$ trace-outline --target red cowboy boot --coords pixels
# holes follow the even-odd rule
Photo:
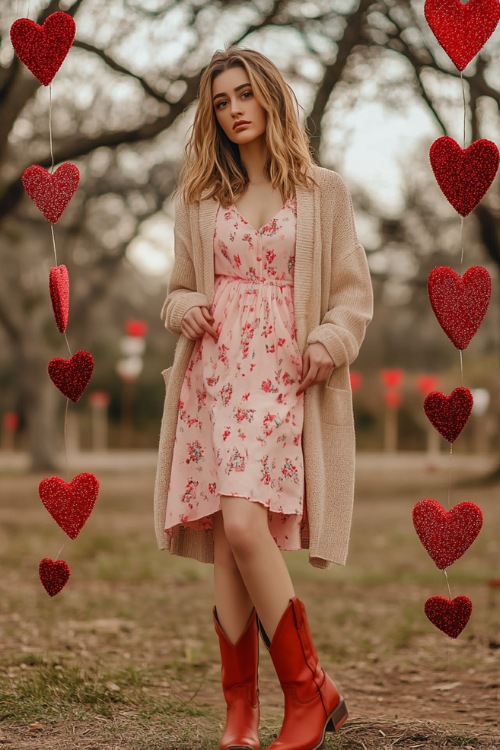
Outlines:
[[[337,731],[347,719],[348,713],[344,701],[333,682],[320,666],[318,658],[312,639],[304,606],[297,597],[293,597],[279,622],[271,643],[259,620],[259,625],[263,639],[269,651],[284,693],[284,722],[277,738],[266,750],[323,750],[325,731]]]
[[[221,670],[223,691],[227,706],[226,727],[218,750],[260,750],[261,746],[258,736],[258,728],[260,715],[258,681],[258,631],[255,608],[253,609],[248,623],[236,644],[231,643],[222,629],[217,617],[216,606],[213,610],[214,625],[219,639],[222,666]]]

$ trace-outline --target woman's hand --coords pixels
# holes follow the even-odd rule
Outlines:
[[[210,324],[214,319],[208,307],[204,306],[192,306],[184,315],[181,322],[181,328],[182,332],[188,339],[193,340],[199,339],[207,332],[214,337],[215,341],[218,341],[218,336],[216,331]]]
[[[335,363],[328,352],[325,346],[321,342],[316,342],[309,345],[304,352],[303,359],[302,381],[296,395],[300,395],[309,386],[325,380],[328,380],[335,367]]]

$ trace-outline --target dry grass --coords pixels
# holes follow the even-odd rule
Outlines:
[[[0,748],[20,750],[31,748],[54,750],[173,750],[218,748],[224,717],[218,648],[212,622],[212,566],[158,552],[153,537],[151,506],[153,471],[147,470],[130,473],[100,473],[101,491],[94,513],[77,540],[68,541],[43,508],[37,496],[38,476],[0,476],[0,562],[2,569],[0,608]],[[389,479],[360,475],[349,565],[320,572],[307,564],[305,552],[286,554],[298,596],[304,600],[322,663],[341,688],[352,716],[339,735],[327,735],[326,750],[385,750],[389,748],[473,748],[479,750],[499,748],[500,645],[499,616],[500,590],[487,585],[490,579],[499,578],[498,535],[500,520],[497,486],[455,491],[452,503],[467,499],[480,503],[485,517],[484,529],[470,550],[448,571],[453,595],[466,594],[473,600],[474,612],[465,632],[453,641],[433,628],[422,613],[426,597],[447,592],[444,578],[421,547],[411,524],[411,507],[421,497],[432,496],[445,503],[444,488],[432,494],[435,477],[409,474],[396,468]],[[278,733],[282,715],[282,696],[268,654],[261,648],[261,741],[264,749]],[[40,585],[37,570],[41,557],[55,557],[64,541],[62,556],[73,571],[65,590],[51,600]]]

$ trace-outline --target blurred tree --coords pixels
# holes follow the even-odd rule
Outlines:
[[[223,42],[256,46],[275,60],[291,84],[309,99],[306,121],[317,162],[335,170],[335,154],[328,153],[327,126],[332,109],[355,107],[367,78],[373,83],[375,97],[397,112],[409,99],[422,101],[436,121],[437,135],[448,132],[445,124],[460,93],[460,78],[428,28],[420,5],[406,0],[316,0],[307,3],[279,0],[239,3],[232,0],[111,0],[104,6],[96,0],[50,0],[35,18],[40,25],[53,11],[64,10],[77,18],[77,37],[51,88],[54,165],[73,160],[82,173],[79,189],[55,229],[60,262],[68,266],[72,288],[68,336],[76,348],[116,344],[125,309],[144,318],[143,305],[156,320],[159,300],[166,283],[149,286],[127,259],[127,248],[149,218],[172,210],[167,202],[174,186],[199,78],[223,30]],[[11,352],[15,401],[23,405],[34,469],[53,468],[57,443],[57,410],[62,401],[46,375],[46,365],[60,342],[52,317],[46,282],[53,257],[49,226],[23,192],[20,176],[29,164],[53,165],[48,146],[49,95],[12,53],[7,27],[16,19],[20,2],[12,0],[10,18],[3,12],[0,24],[0,253],[0,327]],[[390,335],[370,334],[383,343],[384,354],[409,351],[408,331],[424,309],[426,267],[454,243],[447,231],[453,219],[438,214],[429,187],[428,158],[423,149],[409,160],[407,203],[400,216],[386,216],[366,190],[354,192],[356,209],[370,217],[375,226],[373,242],[367,244],[375,282],[380,320],[385,317]],[[500,85],[494,64],[498,49],[490,43],[464,78],[469,95],[473,137],[479,137],[483,122],[491,121],[491,104],[498,108]],[[498,194],[494,187],[473,213],[476,224],[467,229],[496,264],[500,262],[498,230]],[[422,182],[410,188],[414,157],[427,165],[426,196],[421,196]],[[400,80],[388,80],[381,74],[388,58],[407,62]]]

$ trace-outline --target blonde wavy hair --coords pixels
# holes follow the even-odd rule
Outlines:
[[[293,197],[297,183],[309,189],[317,182],[306,172],[314,165],[306,129],[301,126],[298,115],[299,104],[293,91],[274,64],[258,51],[238,47],[233,45],[223,51],[219,50],[215,52],[200,79],[197,104],[190,138],[184,148],[185,160],[179,176],[178,185],[174,193],[180,193],[183,203],[193,203],[199,201],[203,192],[207,191],[203,198],[215,198],[227,209],[246,188],[249,182],[248,175],[240,159],[239,147],[228,138],[218,123],[212,100],[212,82],[217,75],[231,67],[239,66],[245,69],[255,97],[266,113],[266,143],[269,156],[264,169],[274,189],[279,189],[283,200]]]

